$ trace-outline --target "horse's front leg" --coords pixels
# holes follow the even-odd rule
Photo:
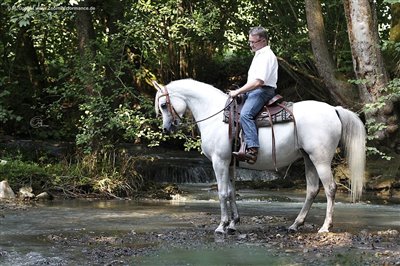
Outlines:
[[[227,231],[228,234],[234,234],[236,231],[236,224],[240,223],[240,218],[236,202],[236,194],[235,183],[234,168],[230,166],[229,170],[229,174],[230,178],[228,181],[229,182],[228,187],[229,200],[231,211],[231,218]]]
[[[229,164],[224,161],[220,160],[213,160],[213,166],[217,181],[221,213],[221,221],[219,225],[215,231],[215,233],[222,233],[222,234],[226,233],[227,227],[229,224],[228,208],[229,184]]]

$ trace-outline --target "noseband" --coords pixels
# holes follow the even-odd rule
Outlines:
[[[181,120],[181,118],[174,108],[171,103],[170,97],[166,87],[164,86],[161,87],[162,93],[158,98],[158,100],[162,97],[166,97],[166,102],[167,108],[173,119],[172,124],[176,126],[177,125],[179,120]]]

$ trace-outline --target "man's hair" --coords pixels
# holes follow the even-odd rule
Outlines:
[[[249,34],[252,35],[256,35],[260,37],[261,38],[265,39],[267,42],[268,44],[268,34],[266,30],[262,27],[260,26],[256,26],[258,27],[253,27],[249,30]]]

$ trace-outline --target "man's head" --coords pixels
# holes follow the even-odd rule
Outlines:
[[[264,28],[260,26],[256,27],[254,27],[249,30],[249,44],[251,48],[252,51],[255,52],[260,49],[268,45],[268,34]]]

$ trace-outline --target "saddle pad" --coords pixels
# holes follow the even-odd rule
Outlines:
[[[293,102],[283,102],[280,104],[286,108],[284,108],[278,105],[272,107],[268,107],[270,113],[272,114],[271,119],[273,124],[292,121],[294,120],[293,115],[292,117],[293,111]],[[262,111],[257,115],[256,120],[257,127],[269,127],[271,126],[268,112],[266,109],[267,107],[264,107]]]
[[[261,112],[257,115],[256,120],[257,127],[270,127],[271,125],[269,117],[269,113],[271,113],[272,114],[271,119],[273,124],[293,121],[294,119],[292,115],[293,109],[293,102],[283,102],[279,105],[269,106],[268,107],[264,106]],[[227,108],[226,110],[225,108],[223,122],[228,123],[229,123],[229,116],[231,115],[235,116],[235,114],[231,114],[229,108]],[[231,120],[232,121],[236,121],[236,118]],[[284,106],[286,108],[284,108],[280,106]],[[284,109],[287,108],[288,110]],[[267,110],[268,108],[269,112]],[[239,115],[240,117],[240,112]]]

